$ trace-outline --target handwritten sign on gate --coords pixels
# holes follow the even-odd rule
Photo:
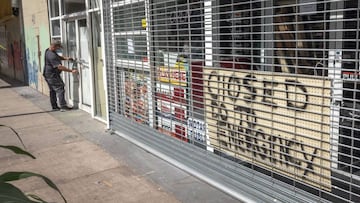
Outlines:
[[[321,188],[330,189],[331,185],[330,154],[330,81],[324,78],[320,78],[301,76],[285,76],[280,73],[258,72],[252,72],[241,70],[218,70],[204,67],[204,88],[206,120],[211,145],[216,149],[233,156],[291,177],[295,179]]]
[[[157,80],[166,83],[170,83],[174,85],[183,86],[187,86],[186,67],[185,69],[184,65],[177,62],[176,66],[171,68],[169,67],[157,67]]]

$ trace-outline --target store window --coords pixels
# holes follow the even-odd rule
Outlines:
[[[78,12],[85,11],[86,9],[86,1],[84,0],[63,0],[64,8],[64,10],[65,14],[69,14]]]
[[[184,141],[190,140],[204,144],[205,139],[194,139],[193,133],[189,131],[189,126],[196,122],[203,123],[203,113],[201,112],[203,103],[203,95],[202,86],[203,82],[202,73],[205,58],[204,47],[205,40],[204,29],[204,2],[199,0],[175,0],[169,1],[165,0],[157,1],[150,1],[150,18],[152,42],[150,53],[154,63],[155,83],[156,88],[155,97],[155,103],[156,129],[160,132],[177,138]],[[200,120],[193,119],[194,117]]]
[[[59,6],[59,0],[49,0],[50,14],[51,17],[56,17],[60,15]]]
[[[149,110],[148,91],[150,90],[149,83],[150,79],[148,73],[135,70],[131,69],[124,69],[125,83],[125,97],[124,112],[124,116],[137,122],[142,124],[149,125]]]
[[[102,0],[90,0],[90,8],[100,8],[100,1]]]
[[[131,1],[126,1],[119,0],[112,2],[112,28],[113,30],[112,37],[114,41],[114,54],[116,61],[116,77],[119,81],[117,88],[118,100],[117,107],[117,111],[127,118],[135,122],[147,125],[152,125],[150,121],[151,104],[150,97],[151,88],[150,87],[150,71],[148,63],[146,20],[145,11],[145,1],[141,0]]]
[[[188,57],[192,59],[204,59],[204,31],[203,2],[198,0],[192,0],[188,1],[184,0],[170,1],[163,1],[152,1],[151,6],[153,24],[152,31],[152,36],[154,36],[154,48],[157,55],[161,55],[161,57],[167,57],[166,54],[175,54],[179,55],[181,54],[186,58]],[[159,62],[159,57],[154,59]]]
[[[60,3],[62,3],[58,0],[49,0],[48,2],[49,8],[48,6],[50,18],[50,24],[51,36],[54,37],[60,37],[61,33],[60,16],[61,16],[60,9]]]
[[[360,33],[359,29],[353,29],[360,26],[358,18],[359,14],[358,5],[358,1],[350,0],[352,1],[344,1],[344,7],[345,9],[343,13],[344,18],[343,27],[343,36],[342,45],[343,49],[342,60],[343,98],[340,114],[339,158],[338,170],[339,169],[355,175],[360,176],[360,109],[360,92],[359,71],[360,43],[358,40]]]
[[[329,33],[327,30],[329,26],[329,12],[325,11],[330,8],[325,2],[304,0],[299,1],[291,0],[267,1],[258,1],[254,2],[242,0],[223,0],[218,2],[218,8],[214,10],[217,15],[213,15],[213,31],[215,39],[213,43],[215,55],[215,64],[220,67],[227,68],[270,71],[275,72],[283,72],[297,74],[316,75],[327,76],[327,61],[329,37]]]
[[[326,5],[323,1],[317,1],[301,0],[298,5],[296,0],[281,0],[277,1],[274,1],[274,15],[273,19],[274,23],[274,32],[275,67],[276,71],[286,72],[295,74],[318,75],[324,76],[328,74],[325,68],[327,64],[325,58],[327,58],[327,54],[329,34],[327,30],[328,26],[329,14],[325,9]]]
[[[135,60],[139,61],[146,60],[147,51],[146,36],[147,35],[125,35],[123,36],[116,36],[116,44],[117,52],[116,56],[118,59],[129,60]]]
[[[51,20],[52,34],[52,36],[60,36],[61,33],[60,28],[60,20]]]
[[[117,60],[122,60],[123,63],[124,60],[133,61],[147,61],[147,47],[146,34],[144,22],[145,18],[145,5],[144,1],[139,2],[130,4],[122,1],[118,4],[114,4],[113,13],[114,37],[116,44],[116,54]]]
[[[230,155],[259,168],[300,180],[307,184],[327,188],[331,188],[330,143],[330,130],[322,125],[328,125],[330,108],[331,84],[330,80],[325,77],[329,50],[329,6],[323,1],[295,0],[260,1],[232,0],[222,0],[217,2],[212,18],[213,34],[214,67],[208,67],[204,69],[205,120],[208,125],[208,134],[210,143],[216,153]],[[285,142],[298,143],[288,145],[287,150],[297,151],[293,155],[289,153],[286,159],[283,155]],[[313,162],[311,169],[304,165],[309,162]],[[311,160],[307,157],[315,154],[318,157]],[[297,152],[302,152],[305,156],[299,157]],[[317,75],[322,77],[308,77],[308,75]]]
[[[142,21],[145,17],[145,4],[144,2],[140,2],[138,3],[130,4],[126,4],[121,6],[115,7],[113,10],[114,26],[114,32],[116,33],[130,31],[138,31],[143,30]]]
[[[213,27],[216,40],[214,43],[216,65],[224,68],[247,69],[255,70],[259,69],[260,58],[261,36],[261,2],[253,3],[249,1],[239,0],[223,0],[218,1],[219,7],[218,9],[219,13],[213,16]]]

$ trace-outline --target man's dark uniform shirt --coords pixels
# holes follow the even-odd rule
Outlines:
[[[54,51],[52,51],[48,49],[46,49],[45,54],[45,65],[43,73],[43,75],[45,79],[49,86],[50,92],[50,101],[53,109],[58,109],[57,98],[59,99],[60,107],[61,108],[66,107],[65,95],[64,94],[65,90],[64,87],[65,85],[60,75],[62,71],[57,68],[61,65],[61,57]]]
[[[61,72],[58,68],[59,65],[62,65],[61,61],[61,57],[55,52],[48,49],[46,49],[45,54],[45,65],[43,74],[46,79],[47,79],[49,83],[54,84],[60,84],[64,85],[60,75]]]

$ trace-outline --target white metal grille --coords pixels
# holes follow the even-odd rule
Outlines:
[[[180,143],[189,143],[200,151],[204,149],[221,157],[233,160],[233,166],[245,166],[255,173],[260,172],[274,179],[274,186],[262,186],[264,191],[270,189],[274,191],[274,195],[282,189],[276,181],[287,182],[289,189],[307,191],[318,197],[317,201],[360,202],[360,177],[359,90],[359,21],[360,17],[358,0],[339,1],[325,0],[312,1],[308,0],[247,1],[243,0],[130,0],[120,1],[104,1],[104,13],[110,111],[111,117],[110,125],[117,131],[121,118],[133,122],[127,128],[136,130],[138,125],[145,126],[172,137]],[[294,200],[304,194],[294,193]],[[232,169],[223,168],[226,174]],[[258,180],[254,175],[252,182]]]

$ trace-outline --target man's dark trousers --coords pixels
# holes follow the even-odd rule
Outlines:
[[[64,85],[63,81],[59,78],[50,78],[52,79],[47,78],[46,81],[49,87],[50,93],[50,101],[53,109],[55,109],[59,108],[57,104],[57,98],[59,99],[60,107],[64,107],[67,105],[65,99],[65,92]]]

